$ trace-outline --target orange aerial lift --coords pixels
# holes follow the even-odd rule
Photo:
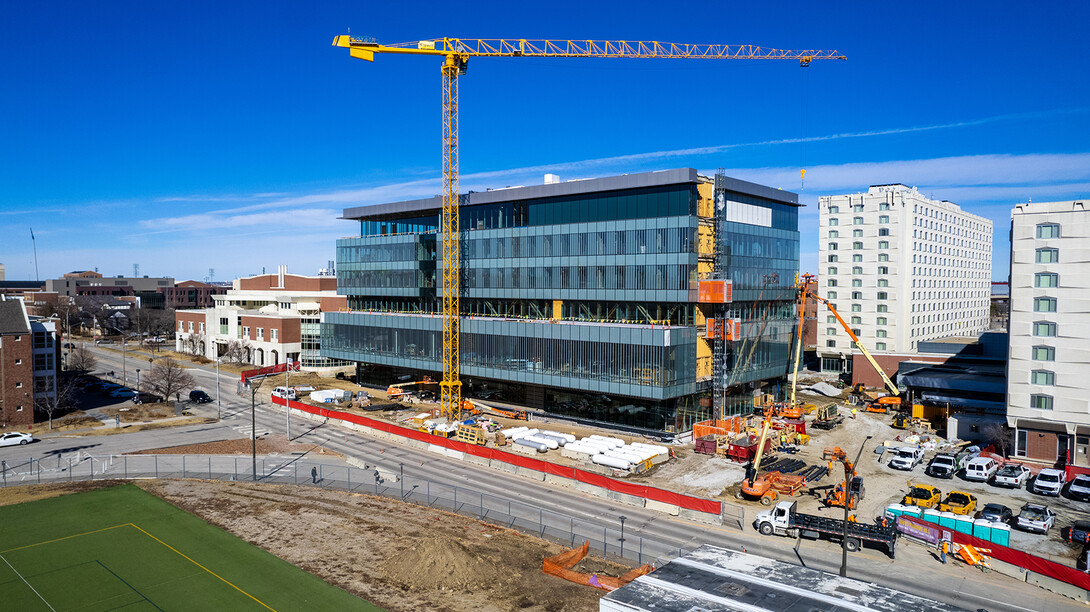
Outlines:
[[[845,476],[843,481],[827,493],[824,503],[829,507],[843,507],[847,502],[849,511],[857,508],[858,504],[865,496],[862,477],[857,474],[854,464],[848,459],[845,451],[839,447],[824,448],[823,459],[830,461],[837,461],[843,464]]]
[[[397,399],[409,393],[406,388],[418,385],[435,384],[434,380],[427,376],[424,376],[422,380],[396,384],[389,386],[386,392],[389,399]]]
[[[739,499],[757,500],[763,505],[770,506],[778,497],[779,493],[794,495],[804,487],[807,483],[806,479],[800,476],[773,471],[762,475],[758,475],[767,437],[775,410],[768,409],[765,413],[758,445],[757,454],[751,467],[747,467],[747,473],[740,490],[735,496]]]
[[[804,291],[800,307],[805,307],[805,298],[811,297],[825,304],[850,337],[855,346],[859,350],[881,377],[891,395],[880,397],[866,405],[866,411],[884,413],[901,408],[902,401],[899,390],[866,348],[861,341],[829,301],[811,292]]]
[[[443,379],[440,383],[440,411],[454,421],[458,420],[463,405],[460,375],[460,303],[461,285],[459,155],[459,76],[466,74],[469,57],[623,58],[640,59],[658,58],[697,59],[790,59],[799,61],[801,66],[809,66],[813,60],[836,59],[846,60],[845,56],[836,51],[792,51],[745,45],[663,43],[655,41],[533,40],[523,39],[461,39],[448,37],[386,45],[371,39],[340,35],[333,40],[333,46],[348,48],[351,57],[372,62],[378,53],[432,56],[442,58],[443,106],[443,187],[441,225],[442,256],[441,309],[443,321],[442,344]]]

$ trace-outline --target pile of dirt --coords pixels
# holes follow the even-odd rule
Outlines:
[[[596,612],[601,593],[591,587],[571,583],[541,572],[542,559],[562,551],[561,547],[521,533],[440,510],[363,494],[353,494],[287,485],[166,480],[141,482],[139,486],[328,582],[375,603],[391,612],[424,610],[506,612],[518,610]],[[587,557],[579,569],[617,576],[629,571],[630,567]]]
[[[460,540],[447,537],[430,536],[415,541],[383,564],[381,569],[385,578],[396,584],[413,590],[438,588],[466,592],[473,592],[492,589],[497,583],[506,581],[502,569],[496,561],[482,556],[479,551],[473,551]]]
[[[253,442],[248,438],[244,438],[159,448],[136,451],[127,454],[186,454],[219,455],[250,455],[253,451]],[[272,455],[310,452],[314,454],[325,456],[340,456],[336,452],[309,444],[289,443],[284,435],[269,435],[256,439],[256,454],[261,455]]]

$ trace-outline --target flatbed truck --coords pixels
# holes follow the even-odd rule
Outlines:
[[[775,508],[759,513],[756,517],[754,523],[758,531],[763,535],[778,535],[796,538],[818,539],[823,538],[839,540],[844,537],[845,525],[844,520],[821,516],[797,513],[797,502],[784,501],[777,504]],[[852,552],[860,550],[863,541],[875,542],[885,547],[891,559],[894,558],[898,533],[894,525],[887,526],[848,521],[846,549]]]

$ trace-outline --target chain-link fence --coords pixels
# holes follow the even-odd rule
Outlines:
[[[400,464],[369,465],[362,468],[309,461],[297,457],[257,458],[238,456],[178,455],[120,455],[98,456],[78,452],[73,456],[29,460],[16,466],[0,461],[2,486],[110,479],[187,478],[312,486],[324,489],[373,494],[446,510],[539,537],[571,548],[588,540],[591,552],[608,557],[619,557],[639,563],[662,563],[685,554],[686,550],[633,532],[639,526],[630,524],[625,534],[625,516],[620,513],[612,524],[579,518],[470,488],[404,476]]]

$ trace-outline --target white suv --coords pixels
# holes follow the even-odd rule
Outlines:
[[[1066,483],[1066,475],[1063,470],[1051,469],[1043,469],[1037,476],[1033,483],[1032,492],[1039,494],[1053,496],[1059,496],[1061,491]]]
[[[911,470],[923,460],[924,451],[917,447],[901,447],[893,458],[889,461],[888,466],[895,469],[906,470]]]
[[[1080,474],[1071,481],[1068,490],[1068,497],[1085,502],[1090,500],[1090,475]]]

